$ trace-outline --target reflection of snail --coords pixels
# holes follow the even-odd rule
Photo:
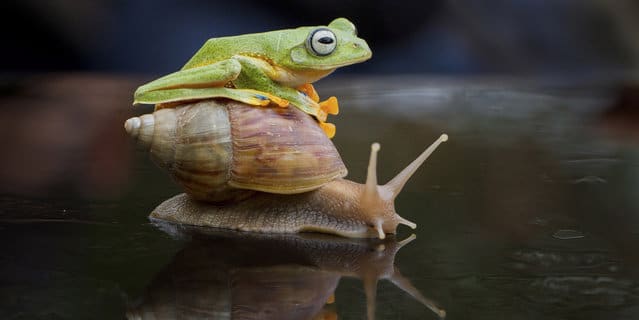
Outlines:
[[[257,108],[236,102],[223,100],[207,100],[174,108],[159,109],[155,113],[129,119],[125,124],[127,132],[148,148],[155,162],[168,170],[171,175],[185,190],[189,196],[179,195],[164,202],[152,213],[152,217],[180,223],[250,231],[287,233],[306,231],[319,231],[351,237],[379,236],[384,239],[386,233],[394,233],[399,223],[415,228],[415,224],[400,217],[394,210],[394,200],[409,178],[440,143],[448,139],[444,134],[421,155],[386,185],[377,186],[376,161],[379,145],[373,143],[366,184],[362,185],[343,179],[347,172],[335,147],[309,116],[294,108]],[[191,200],[191,198],[221,204],[215,206]]]
[[[347,239],[317,234],[293,235],[240,234],[233,232],[216,232],[207,236],[190,233],[194,239],[173,258],[172,262],[161,271],[147,288],[143,298],[127,311],[127,319],[189,319],[193,318],[236,319],[335,319],[335,307],[326,303],[332,302],[334,292],[341,277],[354,277],[363,279],[367,299],[368,319],[374,319],[376,288],[379,279],[388,279],[441,317],[445,316],[445,312],[424,296],[404,277],[394,265],[394,257],[401,247],[413,240],[414,236],[399,242],[391,237],[379,242]],[[203,232],[194,228],[186,228],[187,232]]]

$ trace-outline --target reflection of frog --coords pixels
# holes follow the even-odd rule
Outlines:
[[[284,107],[290,103],[309,114],[315,116],[329,136],[334,135],[334,126],[324,123],[328,114],[337,114],[338,110],[337,100],[333,97],[321,102],[311,83],[316,81],[333,72],[336,68],[364,61],[370,58],[372,54],[366,42],[357,37],[354,25],[345,18],[337,18],[327,26],[304,27],[260,33],[209,39],[203,46],[180,71],[165,76],[139,87],[135,93],[134,103],[160,104],[217,97],[228,98],[253,105],[265,106],[271,103]]]
[[[159,227],[176,236],[194,239],[153,279],[141,301],[127,310],[127,319],[173,319],[180,318],[251,319],[336,319],[339,309],[334,304],[334,293],[342,277],[362,278],[367,298],[368,319],[373,319],[377,282],[381,279],[388,279],[440,316],[444,316],[446,312],[437,307],[420,293],[399,271],[394,264],[395,255],[404,245],[413,240],[414,236],[399,242],[394,237],[372,242],[310,233],[302,235],[256,234],[234,232],[203,228],[176,226],[165,223],[158,223]]]

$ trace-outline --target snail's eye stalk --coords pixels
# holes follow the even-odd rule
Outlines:
[[[378,190],[377,177],[376,171],[377,163],[377,155],[380,149],[380,143],[373,143],[371,146],[371,150],[367,172],[367,177],[365,185],[365,189],[362,197],[362,201],[366,203],[372,203],[380,198]]]
[[[442,142],[446,142],[448,139],[448,134],[443,134],[433,143],[417,158],[385,185],[384,184],[384,188],[387,188],[391,192],[393,200],[400,193],[404,186],[410,178],[425,161],[437,148]]]
[[[410,178],[425,161],[437,148],[442,142],[446,142],[448,139],[448,135],[443,134],[434,142],[417,158],[385,185],[381,187],[386,194],[390,194],[390,201],[394,201]],[[414,223],[404,218],[395,213],[395,218],[398,223],[405,225],[413,229],[414,229],[418,226]]]

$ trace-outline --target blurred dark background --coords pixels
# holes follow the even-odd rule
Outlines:
[[[369,1],[143,0],[0,0],[0,146],[0,301],[0,319],[119,319],[160,273],[185,244],[153,228],[146,217],[155,206],[180,191],[167,174],[152,164],[147,151],[137,147],[122,126],[127,118],[152,111],[152,106],[131,106],[133,91],[142,83],[180,68],[208,38],[327,23],[340,15],[353,21],[374,52],[371,61],[344,68],[316,85],[323,98],[333,94],[340,99],[340,115],[329,120],[338,126],[334,141],[354,181],[364,181],[370,143],[380,141],[379,181],[386,181],[443,131],[452,137],[413,178],[397,201],[397,212],[419,224],[418,239],[397,257],[397,265],[419,290],[445,307],[452,319],[636,319],[639,312],[639,197],[639,0],[495,0]],[[390,285],[379,284],[378,319],[429,319],[430,312]],[[360,282],[343,282],[336,294],[340,319],[361,318],[366,308]],[[400,239],[408,235],[408,229],[400,229]],[[190,301],[193,294],[174,297]]]
[[[23,0],[19,1],[3,1],[0,7],[2,14],[3,46],[0,71],[14,73],[47,71],[90,70],[152,74],[162,74],[173,71],[182,66],[208,38],[328,23],[335,17],[343,16],[352,20],[358,28],[360,35],[368,41],[374,53],[373,61],[339,70],[348,73],[421,73],[462,75],[503,73],[516,74],[578,74],[625,73],[639,66],[639,2],[635,0],[572,0],[550,1],[524,0],[466,1],[452,0],[412,1],[380,0],[358,1],[325,0],[321,1],[268,1],[246,0],[225,1],[203,0],[170,1],[164,0],[98,0],[86,1],[64,0]]]

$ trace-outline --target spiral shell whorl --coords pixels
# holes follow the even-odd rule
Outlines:
[[[146,114],[139,117],[134,117],[127,120],[124,125],[125,129],[129,135],[137,139],[140,144],[147,146],[151,144],[154,129],[155,120],[153,114]]]
[[[131,136],[137,138],[138,143],[149,150],[152,160],[159,166],[167,170],[173,179],[184,188],[187,193],[196,199],[212,202],[221,202],[245,197],[253,192],[242,190],[238,190],[229,186],[228,182],[232,152],[230,138],[230,126],[226,106],[207,101],[176,108],[167,108],[158,110],[154,113],[128,119],[125,123],[125,128]]]
[[[221,202],[243,198],[255,191],[284,194],[299,193],[316,189],[328,182],[346,175],[347,171],[335,147],[311,117],[294,108],[258,108],[233,101],[212,99],[173,108],[160,109],[151,114],[129,119],[125,123],[125,130],[142,145],[149,149],[153,161],[168,172],[186,191],[193,198],[210,202]]]

